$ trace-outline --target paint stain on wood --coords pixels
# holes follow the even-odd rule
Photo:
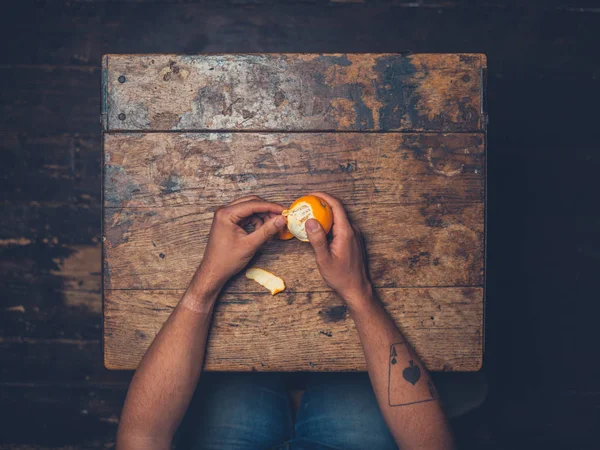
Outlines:
[[[300,54],[273,54],[269,55],[208,55],[198,56],[152,55],[147,56],[111,55],[107,66],[111,72],[108,77],[108,113],[109,129],[152,130],[185,129],[312,130],[386,130],[481,131],[481,72],[484,62],[479,56],[449,55],[345,54],[304,55]],[[118,76],[128,71],[127,83],[118,83]],[[126,120],[118,120],[117,115],[127,110]],[[157,64],[149,64],[151,58]]]
[[[325,309],[319,312],[319,316],[322,318],[325,323],[344,321],[346,319],[347,311],[347,307],[344,305],[341,305]]]

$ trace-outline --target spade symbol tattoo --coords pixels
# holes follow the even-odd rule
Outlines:
[[[392,358],[391,363],[393,365],[395,365],[397,362],[396,358]]]
[[[407,381],[414,385],[417,383],[420,378],[421,372],[420,374],[420,369],[416,364],[415,366],[413,360],[409,360],[409,367],[405,368],[403,371],[403,378]]]

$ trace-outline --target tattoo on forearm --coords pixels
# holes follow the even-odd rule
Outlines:
[[[388,387],[388,400],[390,406],[404,406],[431,401],[435,399],[435,391],[432,383],[429,379],[424,387],[424,381],[421,381],[422,370],[417,361],[409,345],[405,342],[397,342],[390,345],[389,364]]]

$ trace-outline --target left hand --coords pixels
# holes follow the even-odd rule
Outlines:
[[[238,199],[227,205],[219,208],[215,213],[203,259],[196,273],[193,283],[208,293],[216,294],[230,278],[245,267],[261,246],[277,234],[286,225],[286,218],[280,215],[284,209],[281,205],[265,201],[257,196],[249,196]],[[251,223],[255,228],[251,233],[247,232],[244,227]]]

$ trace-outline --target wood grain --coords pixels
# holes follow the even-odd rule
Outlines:
[[[461,205],[435,203],[428,206],[383,204],[361,205],[347,205],[350,217],[364,232],[372,278],[377,287],[483,285],[483,204]],[[176,207],[125,209],[105,208],[104,289],[185,289],[202,258],[214,211],[197,205]],[[328,289],[318,272],[310,245],[297,240],[285,241],[274,240],[263,247],[252,264],[272,271],[285,280],[288,291],[303,292]],[[231,292],[261,291],[256,284],[239,275],[233,278],[227,289]]]
[[[3,413],[3,422],[1,442],[8,444],[5,448],[15,449],[21,447],[17,443],[31,443],[29,450],[42,449],[47,445],[53,450],[67,443],[65,450],[104,448],[113,448],[120,414],[127,390],[127,383],[113,383],[101,385],[92,383],[84,384],[21,383],[0,385],[0,403]]]
[[[486,127],[481,93],[482,71],[486,66],[485,56],[480,54],[422,54],[405,56],[400,54],[226,54],[185,56],[177,55],[107,55],[102,75],[107,84],[105,95],[105,130],[349,130],[481,131]]]
[[[133,373],[110,371],[106,370],[103,365],[103,361],[101,336],[96,340],[70,339],[66,338],[52,339],[8,338],[0,337],[0,351],[3,363],[0,369],[0,384],[13,382],[27,383],[128,383]],[[99,313],[96,319],[101,328],[102,321]]]
[[[20,66],[9,69],[0,67],[0,77],[3,86],[0,104],[0,133],[29,133],[33,135],[40,135],[70,133],[97,133],[99,129],[98,124],[99,105],[101,97],[99,91],[101,71],[99,67],[50,66],[41,68],[33,66]],[[96,89],[89,89],[92,85]]]
[[[0,316],[1,341],[2,337],[15,337],[43,342],[55,339],[71,341],[97,341],[101,339],[102,292],[101,277],[101,246],[99,242],[92,246],[67,246],[47,242],[53,251],[43,251],[40,244],[36,244],[30,239],[22,237],[23,245],[1,246],[2,257],[13,258],[0,267],[0,297],[5,298],[3,312]]]
[[[105,134],[104,147],[104,205],[108,207],[137,207],[200,204],[207,207],[217,207],[249,193],[256,193],[271,201],[288,204],[303,193],[321,190],[343,197],[347,204],[383,203],[426,204],[433,201],[447,203],[482,202],[484,197],[484,134],[400,133],[149,133]]]
[[[205,369],[211,371],[321,371],[366,370],[363,353],[354,324],[339,298],[331,292],[295,293],[284,292],[273,297],[267,293],[224,295],[217,305],[206,354]],[[388,311],[414,346],[430,370],[472,371],[480,369],[482,357],[482,336],[483,290],[479,288],[437,288],[433,289],[379,289],[378,293]],[[158,291],[120,290],[105,292],[105,364],[107,368],[135,369],[145,351],[182,295],[183,291]]]
[[[14,133],[7,134],[1,133],[0,138],[0,151],[3,163],[3,175],[0,179],[0,202],[24,202],[28,201],[79,204],[99,203],[101,196],[100,188],[101,142],[101,134],[78,136],[61,135],[40,137]]]
[[[364,231],[372,277],[393,315],[417,342],[432,370],[477,370],[481,362],[484,251],[485,115],[483,103],[485,56],[477,54],[225,54],[217,55],[108,55],[103,59],[104,189],[104,220],[105,364],[111,368],[134,368],[200,263],[215,208],[250,193],[287,205],[302,194],[322,189],[341,198],[352,220]],[[280,297],[268,298],[262,288],[239,274],[228,283],[215,318],[207,365],[210,370],[364,370],[364,359],[352,324],[317,270],[311,246],[296,240],[269,242],[250,264],[272,271],[284,279],[288,288]],[[422,297],[438,300],[449,292],[443,320],[423,306],[415,307]],[[417,312],[404,318],[406,303]],[[350,349],[341,361],[338,356],[340,347]],[[245,356],[232,355],[231,348],[239,348]],[[336,323],[327,329],[320,323]]]

